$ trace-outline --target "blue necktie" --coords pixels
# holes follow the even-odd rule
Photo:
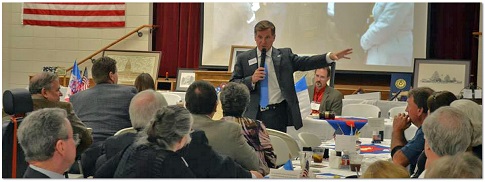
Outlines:
[[[261,79],[261,94],[260,103],[260,107],[264,108],[267,107],[268,103],[269,103],[268,82],[268,75],[269,77],[268,71],[268,67],[266,62],[265,61],[266,55],[264,52],[261,56],[261,61],[264,62],[265,73],[265,77],[262,81]]]

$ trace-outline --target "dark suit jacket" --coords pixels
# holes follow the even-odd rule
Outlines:
[[[213,150],[208,144],[208,140],[204,132],[205,131],[195,130],[191,135],[192,139],[191,143],[177,152],[184,157],[189,166],[189,169],[194,173],[197,178],[250,178],[252,177],[251,173],[232,160],[231,158],[221,155]],[[121,151],[130,144],[127,144],[134,141],[136,134],[129,133],[111,137],[105,141],[105,148],[106,154],[105,154],[99,158],[105,157],[107,160],[101,165],[102,161],[98,159],[96,172],[94,176],[96,178],[112,178],[113,176],[119,161],[112,161],[119,155],[117,152]]]
[[[40,172],[29,167],[28,167],[23,176],[23,178],[49,178],[48,176]]]
[[[339,91],[327,85],[325,90],[324,93],[324,98],[322,98],[322,102],[321,102],[319,110],[320,112],[327,111],[333,111],[338,115],[340,116],[342,112],[342,104],[343,94]],[[312,85],[308,87],[309,97],[310,97],[310,101],[313,101],[314,89],[315,87],[316,86]]]
[[[73,133],[76,134],[80,134],[80,137],[81,141],[76,150],[77,154],[80,154],[92,144],[93,140],[93,139],[90,133],[87,129],[85,124],[78,118],[74,112],[72,104],[68,102],[53,102],[48,100],[43,97],[35,95],[32,96],[33,102],[33,110],[37,110],[45,108],[59,108],[63,109],[67,112],[68,116],[68,120],[69,120],[73,129]]]
[[[302,122],[300,110],[294,84],[293,73],[296,71],[306,71],[324,67],[329,65],[326,61],[326,54],[307,57],[309,56],[300,56],[293,54],[290,48],[285,48],[277,49],[273,47],[272,50],[272,58],[277,78],[281,91],[283,97],[286,101],[289,109],[288,113],[288,121],[286,121],[288,126],[294,126],[296,130],[302,127]],[[252,89],[251,77],[259,66],[258,64],[249,65],[248,61],[257,57],[257,53],[256,48],[245,52],[237,56],[237,60],[232,75],[231,82],[236,82],[243,83],[250,89],[250,102],[244,114],[244,116],[255,120],[259,109],[260,91],[260,86],[259,82],[255,85],[256,89]]]
[[[100,83],[102,84],[97,84],[92,88],[82,91],[71,96],[70,101],[74,108],[76,114],[88,127],[92,128],[94,143],[102,141],[109,137],[114,135],[114,133],[124,128],[131,127],[131,123],[128,110],[131,100],[137,92],[136,88],[131,86],[126,86],[115,84]]]

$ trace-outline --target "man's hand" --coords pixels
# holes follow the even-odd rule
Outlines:
[[[256,171],[250,171],[250,173],[251,173],[255,176],[257,177],[255,178],[263,178],[262,174]]]
[[[331,57],[329,58],[335,61],[338,60],[342,58],[347,59],[351,59],[346,55],[352,54],[352,50],[353,50],[352,48],[348,48],[348,49],[343,50],[334,54],[335,53],[331,53],[329,57]]]
[[[258,67],[253,74],[251,80],[252,78],[252,83],[254,84],[261,80],[263,80],[265,78],[265,74],[264,67]]]
[[[403,131],[410,127],[411,123],[409,116],[403,113],[400,113],[394,117],[393,124],[393,131]]]

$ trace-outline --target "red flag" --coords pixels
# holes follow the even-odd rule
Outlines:
[[[125,27],[125,11],[126,7],[125,3],[92,2],[86,3],[76,3],[72,2],[70,3],[23,3],[23,12],[22,17],[24,25],[52,26],[71,27]]]

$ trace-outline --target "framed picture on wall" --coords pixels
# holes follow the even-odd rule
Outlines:
[[[413,84],[413,88],[420,87],[429,87],[436,91],[441,91],[445,90],[453,93],[458,96],[462,90],[462,89],[469,86],[470,66],[470,60],[455,60],[433,59],[422,59],[416,58],[414,64]]]
[[[161,51],[138,51],[116,50],[105,50],[102,55],[116,60],[116,64],[118,73],[118,84],[127,85],[134,85],[136,77],[142,73],[148,73],[155,81],[158,77],[158,73],[161,56]]]
[[[239,54],[244,52],[255,48],[255,46],[248,46],[232,45],[231,47],[230,58],[228,66],[228,72],[233,72],[235,64],[236,64],[237,59],[236,59]]]
[[[182,68],[178,68],[177,73],[177,81],[175,90],[185,92],[188,88],[195,80],[195,69]]]

